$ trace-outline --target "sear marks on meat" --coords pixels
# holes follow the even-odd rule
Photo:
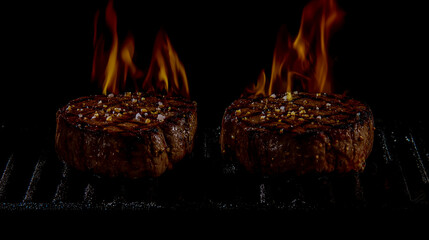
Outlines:
[[[55,145],[59,158],[68,164],[82,171],[91,171],[96,174],[112,177],[124,177],[128,178],[155,177],[159,176],[192,151],[197,125],[196,103],[184,99],[128,92],[120,95],[100,95],[84,97],[73,100],[57,111],[57,121]]]
[[[238,161],[250,172],[266,175],[273,175],[291,171],[300,174],[308,172],[339,172],[360,171],[364,169],[366,160],[372,150],[374,135],[374,124],[372,112],[368,106],[358,101],[341,95],[320,93],[288,92],[284,94],[274,94],[268,97],[253,97],[241,98],[233,102],[226,110],[223,117],[220,141],[222,154],[225,158]]]

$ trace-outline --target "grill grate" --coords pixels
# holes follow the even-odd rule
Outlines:
[[[377,119],[376,126],[374,148],[363,173],[332,174],[312,174],[301,176],[290,174],[274,177],[258,177],[247,174],[238,164],[222,161],[218,143],[220,128],[213,129],[209,128],[198,130],[194,152],[173,169],[159,178],[151,178],[135,180],[119,179],[110,179],[79,172],[58,161],[54,148],[54,129],[37,130],[30,128],[16,130],[3,124],[1,130],[2,143],[8,140],[0,156],[0,169],[2,173],[0,181],[0,211],[42,211],[46,210],[61,211],[138,211],[153,212],[178,210],[241,211],[246,210],[269,211],[317,211],[345,209],[429,209],[429,171],[428,126],[422,121],[411,124],[400,122],[385,122]]]

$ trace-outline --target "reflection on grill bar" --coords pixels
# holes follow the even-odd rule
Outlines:
[[[64,164],[63,163],[62,177],[55,193],[55,195],[53,199],[53,202],[63,202],[67,200],[67,197],[68,185],[70,181],[69,178],[70,180],[71,169],[68,165]]]
[[[429,183],[429,180],[428,175],[425,169],[422,159],[420,155],[413,137],[411,133],[409,133],[409,136],[405,136],[405,139],[412,144],[411,147],[413,156],[416,161],[417,166],[421,177],[422,177],[422,181],[427,184]]]
[[[388,164],[392,162],[392,157],[391,157],[389,149],[387,144],[385,135],[383,131],[378,130],[377,132],[376,130],[377,135],[381,142],[381,146],[383,151],[383,157],[385,160],[385,164]]]
[[[86,188],[85,187],[84,198],[84,203],[89,204],[94,203],[95,199],[95,190],[92,184],[90,183],[89,182]]]
[[[7,189],[10,177],[14,169],[14,165],[15,159],[12,154],[7,162],[7,164],[3,172],[2,177],[0,181],[0,200],[3,201],[6,199]]]
[[[27,190],[23,201],[25,202],[29,202],[33,201],[33,198],[37,189],[38,189],[38,184],[41,177],[41,173],[44,166],[46,162],[46,158],[42,155],[39,159],[37,163],[32,176]]]
[[[33,145],[24,144],[20,146],[30,146],[24,150],[13,147],[12,152],[2,153],[0,163],[2,174],[0,181],[0,211],[27,210],[37,211],[50,209],[55,211],[74,210],[82,211],[99,210],[116,210],[147,211],[187,209],[227,211],[234,210],[298,211],[303,210],[308,211],[346,209],[392,209],[429,208],[429,177],[428,126],[422,124],[409,127],[400,122],[388,123],[378,120],[373,151],[363,173],[331,174],[310,174],[299,176],[289,173],[282,176],[270,177],[259,177],[248,174],[236,163],[226,162],[221,158],[218,141],[220,128],[212,129],[198,129],[195,150],[189,157],[161,177],[135,180],[119,179],[108,179],[88,173],[81,173],[67,166],[57,159],[52,142]],[[40,134],[27,130],[22,138],[31,141],[40,138]],[[48,130],[46,139],[50,139],[53,132]],[[3,134],[2,140],[11,137]]]

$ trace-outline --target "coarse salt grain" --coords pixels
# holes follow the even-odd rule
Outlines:
[[[163,122],[165,118],[165,116],[161,114],[158,114],[157,119],[158,121]]]
[[[140,113],[137,113],[135,116],[136,121],[137,120],[140,120],[142,117]]]
[[[99,117],[98,111],[97,113],[96,111],[91,119],[94,119]]]

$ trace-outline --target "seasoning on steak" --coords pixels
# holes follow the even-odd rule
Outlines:
[[[192,151],[197,124],[196,103],[185,100],[186,99],[127,92],[118,96],[112,94],[83,97],[73,100],[57,111],[57,123],[55,145],[59,158],[68,164],[80,170],[89,170],[96,174],[114,177],[138,178],[147,176],[154,177],[159,176]]]
[[[241,98],[235,101],[226,109],[223,119],[220,140],[222,153],[227,159],[238,160],[248,171],[265,175],[279,174],[290,171],[299,174],[310,172],[339,172],[360,171],[364,169],[366,160],[372,150],[374,134],[374,123],[372,113],[368,106],[351,98],[335,94],[295,92],[288,92],[284,94],[273,94],[268,97],[254,97]]]

